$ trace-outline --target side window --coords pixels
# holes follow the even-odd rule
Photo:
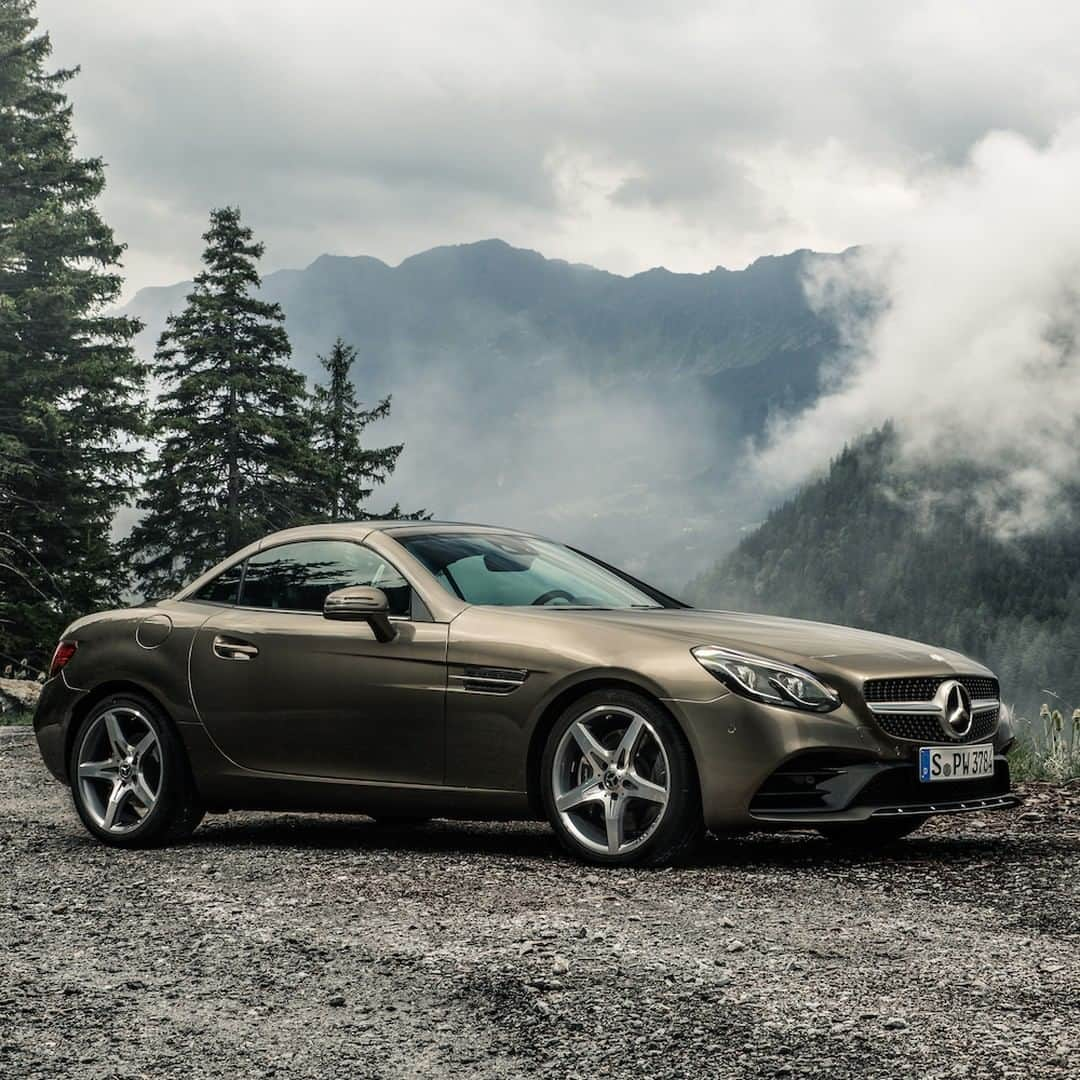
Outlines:
[[[228,568],[201,588],[192,598],[198,600],[229,605],[237,604],[243,565],[242,561]]]
[[[273,547],[249,558],[240,601],[241,606],[285,610],[321,612],[326,594],[350,586],[374,586],[386,592],[390,605],[390,614],[408,617],[411,612],[411,587],[391,565],[369,549],[348,541],[311,541]]]

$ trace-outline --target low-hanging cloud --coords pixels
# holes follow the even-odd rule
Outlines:
[[[516,245],[626,273],[661,264],[682,272],[744,265],[759,255],[805,247],[828,251],[880,241],[928,173],[957,165],[988,131],[1001,126],[1040,142],[1080,109],[1080,6],[1056,5],[1052,17],[1036,17],[1024,2],[854,4],[846,0],[649,4],[552,0],[484,5],[408,0],[391,5],[332,0],[286,4],[255,0],[185,0],[183,4],[38,0],[41,25],[52,32],[56,63],[83,66],[70,88],[80,150],[109,164],[101,210],[127,249],[128,289],[189,277],[196,270],[208,208],[239,203],[276,267],[305,265],[323,252],[373,254],[392,262],[423,248],[497,234]]]
[[[822,467],[846,443],[891,419],[897,427],[901,465],[917,471],[928,464],[966,463],[993,477],[977,494],[1000,533],[1007,535],[1040,529],[1055,522],[1063,511],[1062,492],[1076,481],[1080,459],[1080,221],[1075,205],[1080,183],[1080,123],[1072,123],[1041,147],[1013,133],[991,133],[976,146],[965,166],[924,184],[916,205],[898,219],[891,242],[856,252],[840,263],[824,264],[805,283],[813,303],[839,320],[846,344],[826,377],[825,393],[801,414],[775,419],[764,446],[753,455],[754,472],[776,490],[789,489]]]
[[[399,368],[390,420],[371,429],[372,440],[403,440],[406,448],[389,483],[372,498],[373,511],[396,500],[406,512],[425,506],[440,518],[519,527],[582,547],[676,593],[735,541],[742,518],[723,487],[705,475],[736,446],[715,406],[709,405],[695,380],[673,381],[662,387],[647,379],[610,382],[586,376],[566,357],[551,351],[532,357],[526,367],[485,372],[482,394],[461,383]]]

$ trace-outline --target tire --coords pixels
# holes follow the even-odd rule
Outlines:
[[[541,794],[546,814],[562,845],[577,858],[602,866],[662,866],[683,859],[694,849],[704,832],[698,776],[690,747],[679,725],[659,704],[636,692],[612,689],[593,692],[573,703],[561,716],[549,734],[541,761]]]
[[[418,826],[423,825],[429,822],[431,818],[427,816],[399,815],[380,814],[373,817],[374,823],[381,826],[390,827],[399,827]]]
[[[135,693],[108,696],[96,704],[78,726],[68,760],[74,806],[85,827],[96,839],[115,847],[140,848],[166,845],[187,839],[206,814],[194,784],[187,755],[171,722],[153,702]]]
[[[905,817],[871,818],[870,820],[822,827],[818,830],[827,839],[840,846],[861,849],[871,849],[895,843],[919,829],[927,820],[926,816]]]

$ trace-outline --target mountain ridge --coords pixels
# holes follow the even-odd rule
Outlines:
[[[778,315],[810,331],[810,337],[831,334],[831,326],[811,311],[802,294],[800,274],[807,259],[844,259],[853,249],[840,253],[819,253],[803,248],[789,253],[761,256],[740,271],[719,266],[699,273],[673,271],[661,265],[625,276],[584,263],[549,258],[532,249],[518,248],[496,238],[455,245],[443,245],[410,255],[393,265],[370,255],[321,254],[303,268],[287,267],[268,272],[263,279],[262,295],[283,304],[294,345],[294,360],[301,371],[316,374],[312,351],[326,334],[317,334],[302,309],[301,294],[314,284],[385,289],[388,282],[399,281],[422,301],[426,292],[447,295],[482,292],[503,313],[537,312],[552,314],[542,303],[592,307],[588,315],[579,312],[575,328],[592,328],[585,340],[595,343],[598,325],[624,295],[635,308],[644,300],[647,310],[637,310],[633,324],[638,331],[648,318],[668,320],[664,330],[671,334],[677,316],[701,326],[702,304],[715,299],[724,305],[723,317],[751,318],[759,333]],[[122,311],[142,317],[148,326],[139,345],[145,354],[168,313],[181,307],[193,283],[189,280],[139,289]],[[741,366],[739,348],[730,348],[733,363],[720,363],[714,348],[709,371]],[[714,341],[721,324],[715,321],[705,325]],[[347,327],[354,337],[362,338],[362,326]],[[363,351],[364,341],[353,342]],[[618,343],[627,345],[625,334]]]
[[[745,269],[679,273],[656,267],[626,276],[490,240],[418,251],[394,266],[367,255],[321,255],[304,268],[267,272],[260,295],[283,306],[296,366],[313,380],[322,377],[317,360],[339,334],[359,352],[354,377],[360,398],[369,401],[393,394],[392,417],[371,431],[378,443],[404,441],[405,452],[387,493],[389,502],[426,507],[444,516],[508,520],[573,540],[674,588],[713,561],[765,507],[729,498],[730,472],[746,440],[761,435],[771,413],[796,411],[816,398],[819,368],[837,347],[836,328],[809,305],[802,283],[812,261],[844,259],[847,255],[800,251],[757,259]],[[140,290],[124,310],[147,324],[136,346],[149,359],[168,313],[182,309],[190,282]],[[647,514],[649,555],[631,541]]]

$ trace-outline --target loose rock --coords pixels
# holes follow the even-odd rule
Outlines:
[[[958,816],[932,822],[908,841],[881,852],[845,853],[811,834],[709,839],[693,862],[666,872],[590,868],[567,861],[545,825],[434,822],[419,830],[380,830],[361,817],[241,814],[209,818],[187,845],[140,853],[112,850],[90,840],[74,816],[67,791],[48,777],[30,737],[0,742],[0,1073],[27,1080],[69,1076],[305,1080],[335,1076],[485,1078],[635,1076],[892,1080],[899,1076],[979,1080],[1071,1079],[1080,1074],[1080,858],[1080,790],[1029,784],[1024,793],[1038,821],[1013,814]]]

